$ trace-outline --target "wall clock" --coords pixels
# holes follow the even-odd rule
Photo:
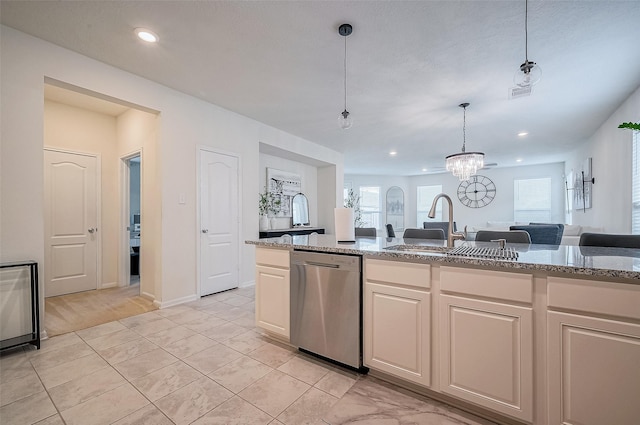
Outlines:
[[[472,208],[480,208],[485,206],[492,202],[496,194],[496,187],[493,181],[488,177],[480,175],[475,175],[466,180],[461,182],[458,188],[457,194],[461,203],[466,206]]]

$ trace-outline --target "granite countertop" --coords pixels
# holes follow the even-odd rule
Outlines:
[[[640,284],[640,250],[622,248],[584,247],[564,245],[557,246],[545,245],[506,244],[518,252],[518,260],[487,259],[446,255],[446,241],[436,240],[422,240],[384,237],[370,238],[360,237],[353,243],[336,242],[335,235],[313,235],[293,236],[286,235],[281,237],[245,241],[245,243],[265,247],[272,247],[334,253],[362,255],[372,258],[420,261],[432,263],[471,265],[503,269],[541,271],[549,273],[583,275],[574,277],[592,276],[613,279],[625,279],[626,283]],[[388,249],[398,245],[414,245],[434,249],[435,252],[417,252]],[[457,241],[455,246],[482,247],[497,247],[497,243],[488,243],[464,241]]]

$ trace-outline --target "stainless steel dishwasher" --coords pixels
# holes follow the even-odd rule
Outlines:
[[[361,313],[362,300],[361,269],[361,256],[354,256],[300,251],[294,251],[291,256],[291,343],[301,349],[355,368],[362,368]]]

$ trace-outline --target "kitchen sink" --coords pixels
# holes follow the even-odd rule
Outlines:
[[[515,249],[510,247],[506,248],[493,248],[461,246],[454,248],[450,248],[443,246],[399,245],[393,245],[383,249],[388,250],[417,253],[444,254],[448,256],[453,256],[473,258],[493,259],[518,260],[518,253]]]
[[[406,245],[395,245],[384,248],[386,250],[401,251],[405,252],[426,253],[434,253],[445,254],[452,249],[445,246],[432,246],[410,245]]]

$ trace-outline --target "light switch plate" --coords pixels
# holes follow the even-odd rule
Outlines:
[[[182,194],[179,194],[179,204],[186,204],[186,197],[184,193],[180,193]]]

